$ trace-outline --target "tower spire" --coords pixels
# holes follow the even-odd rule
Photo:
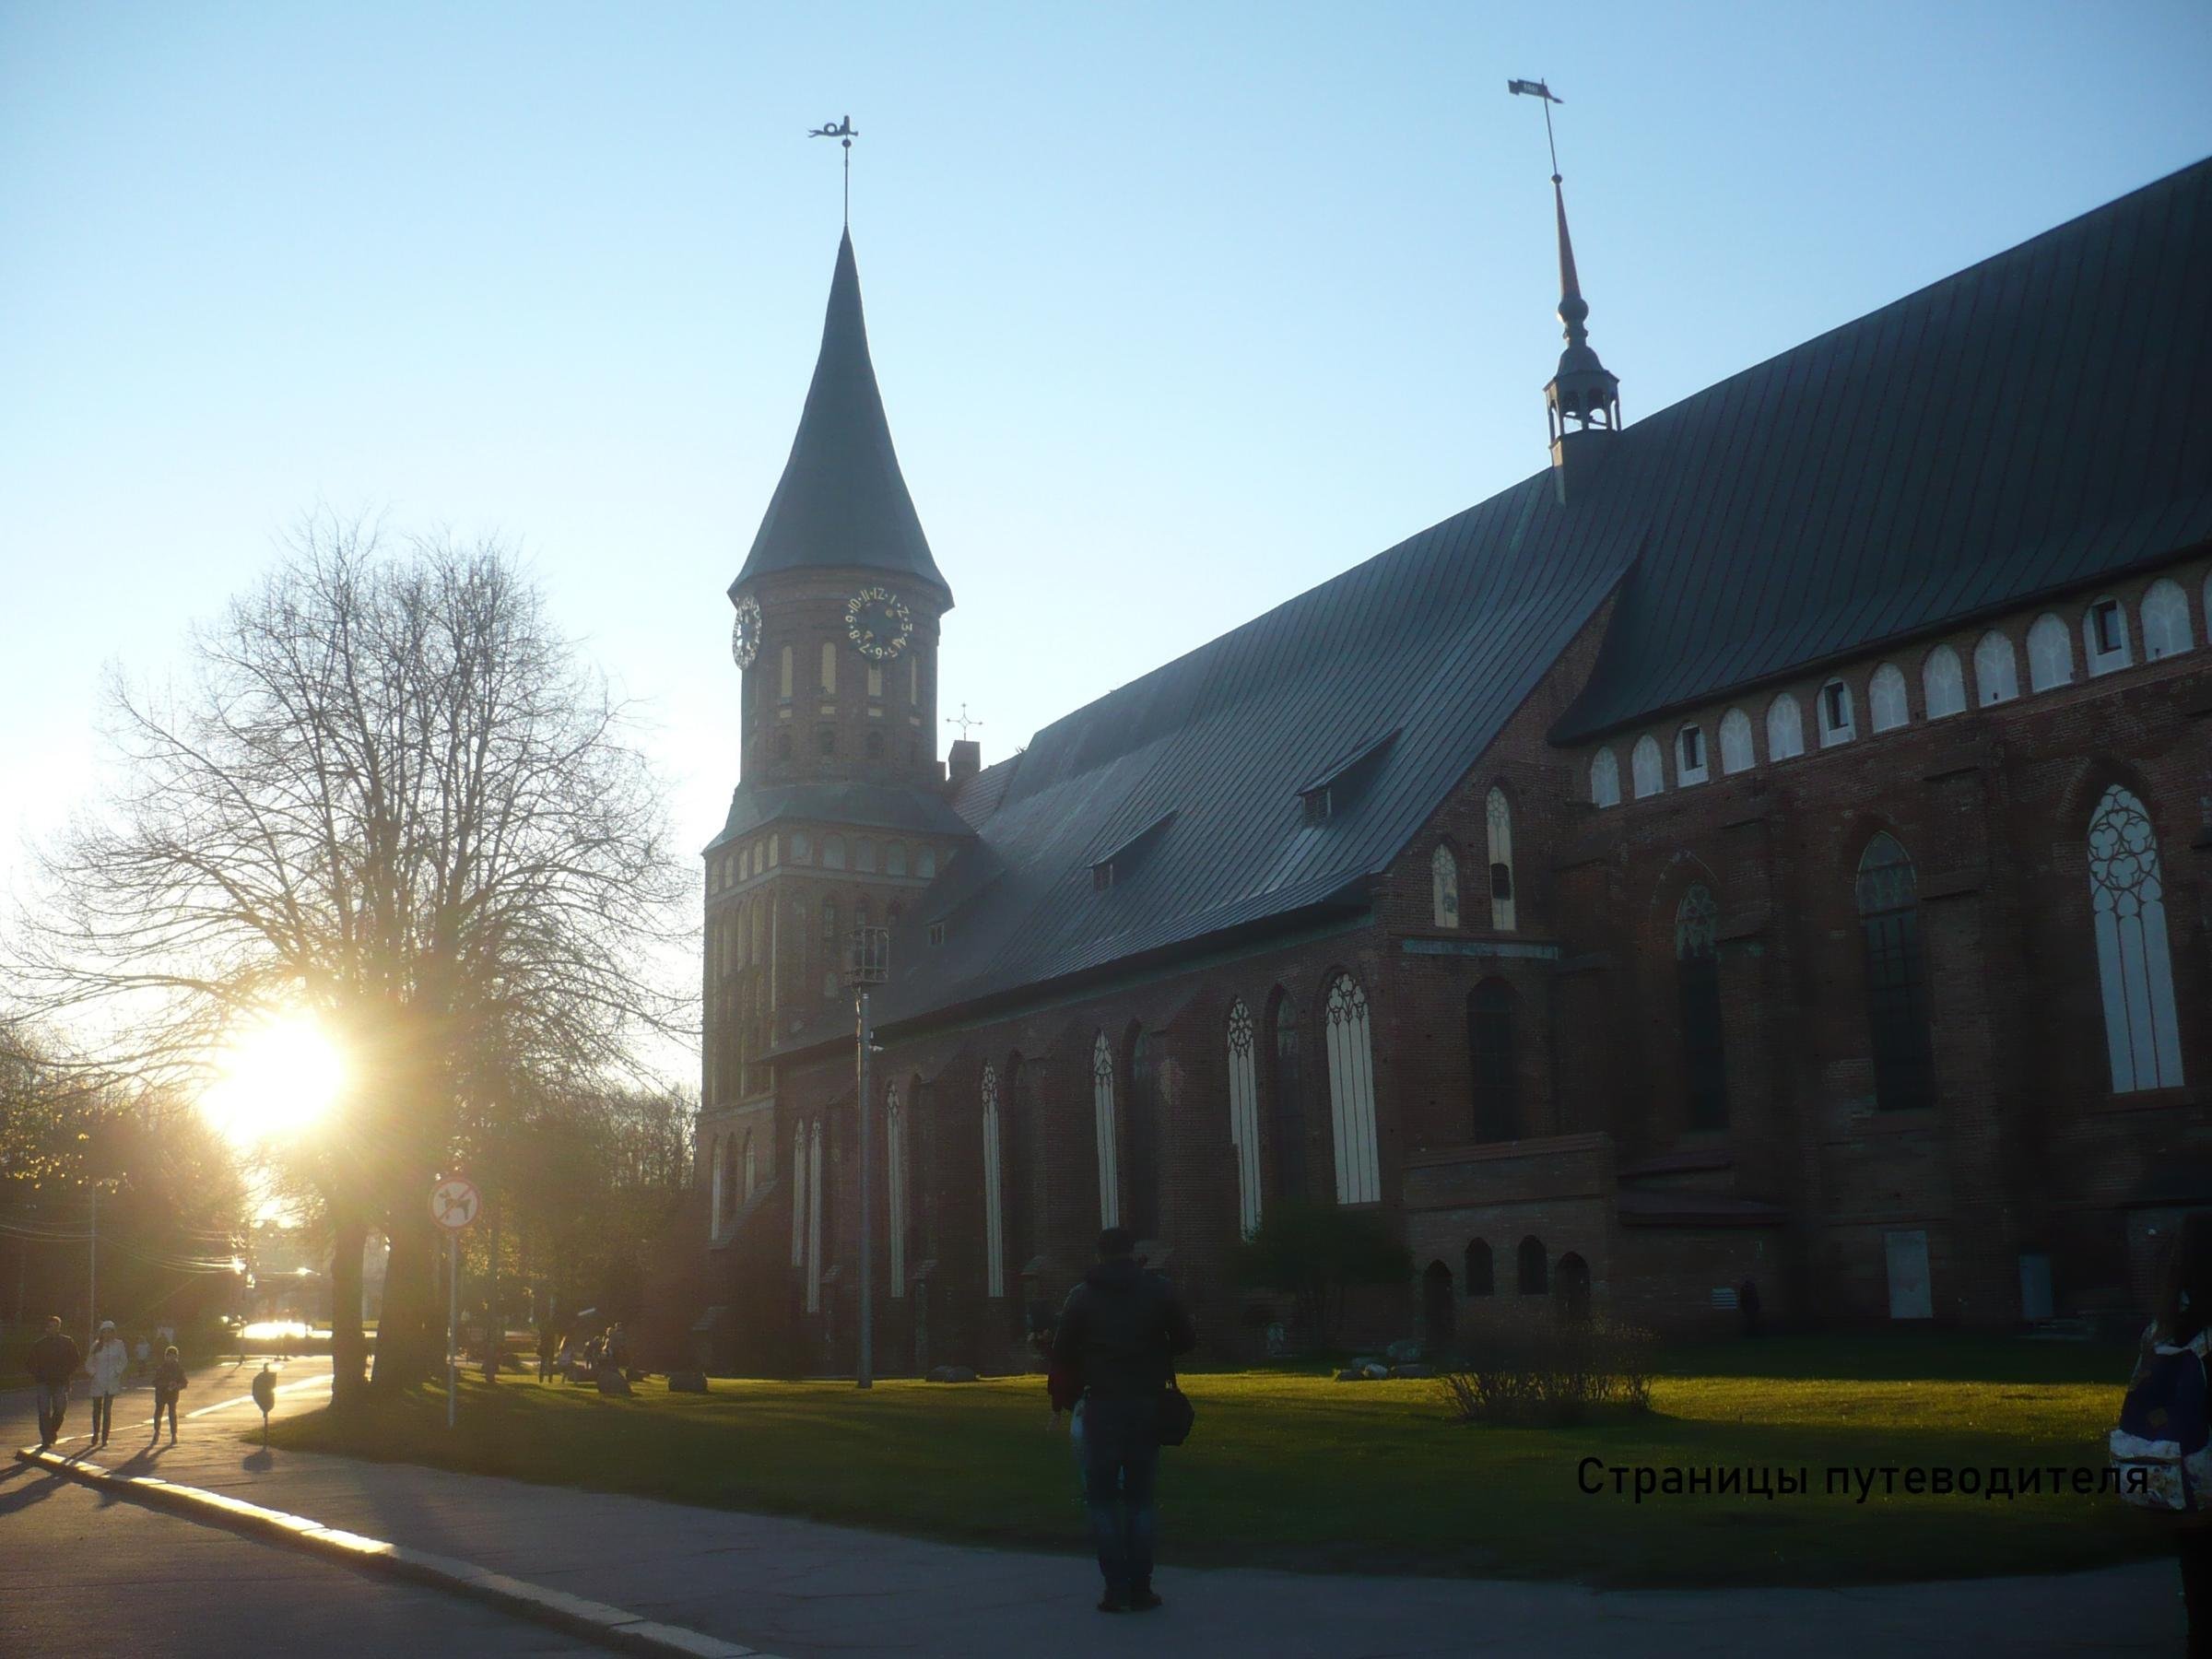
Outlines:
[[[1565,470],[1570,449],[1599,434],[1614,433],[1620,426],[1617,378],[1606,369],[1588,342],[1589,305],[1581,289],[1550,122],[1549,105],[1560,101],[1543,81],[1509,80],[1510,93],[1538,97],[1544,102],[1554,190],[1560,288],[1558,312],[1566,343],[1553,378],[1545,389],[1552,457],[1562,499],[1566,488]]]

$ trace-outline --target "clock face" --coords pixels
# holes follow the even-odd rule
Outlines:
[[[912,618],[907,606],[890,591],[878,585],[862,589],[849,600],[846,610],[849,637],[856,649],[864,655],[879,662],[895,657],[905,646],[912,629]]]
[[[749,594],[737,602],[732,630],[732,654],[736,666],[742,671],[749,668],[759,651],[762,623],[760,608],[756,599]]]

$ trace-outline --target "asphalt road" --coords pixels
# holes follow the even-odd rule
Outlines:
[[[0,1401],[0,1651],[12,1659],[96,1653],[162,1655],[162,1659],[229,1659],[254,1650],[312,1653],[318,1659],[371,1659],[449,1650],[477,1656],[602,1654],[604,1650],[449,1594],[364,1574],[312,1557],[106,1495],[12,1459],[13,1449],[36,1441],[35,1409],[29,1391],[8,1391]],[[141,1391],[121,1396],[110,1456],[143,1444],[151,1395]],[[204,1406],[243,1392],[250,1372],[196,1372],[187,1397]],[[186,1436],[229,1438],[253,1420],[250,1406],[182,1425]],[[90,1426],[88,1406],[74,1402],[64,1432],[80,1434]],[[255,1452],[241,1444],[241,1463]]]

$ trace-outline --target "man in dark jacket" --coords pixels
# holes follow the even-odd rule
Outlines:
[[[1157,1608],[1162,1603],[1151,1587],[1156,1524],[1154,1488],[1159,1450],[1157,1425],[1161,1396],[1172,1372],[1172,1357],[1195,1346],[1192,1321],[1164,1277],[1146,1272],[1133,1255],[1135,1241],[1128,1230],[1113,1226],[1099,1236],[1099,1262],[1067,1298],[1053,1351],[1056,1363],[1073,1368],[1084,1384],[1085,1497],[1106,1590],[1098,1608],[1108,1613]]]
[[[38,1391],[37,1397],[41,1451],[58,1440],[67,1406],[69,1382],[83,1364],[83,1356],[72,1338],[65,1334],[60,1317],[50,1317],[45,1333],[32,1344],[29,1353],[29,1367]]]

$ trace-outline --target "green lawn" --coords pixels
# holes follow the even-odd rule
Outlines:
[[[1414,1381],[1348,1384],[1288,1370],[1187,1374],[1199,1421],[1189,1445],[1162,1452],[1162,1524],[1168,1558],[1178,1562],[1579,1579],[1600,1584],[1806,1584],[2053,1571],[2094,1565],[2168,1548],[2164,1531],[2107,1494],[1995,1499],[1876,1494],[1864,1504],[1825,1493],[1826,1466],[2100,1466],[2130,1358],[2107,1348],[1940,1337],[1924,1340],[1781,1339],[1678,1351],[1654,1386],[1653,1417],[1569,1430],[1473,1429],[1449,1421],[1436,1384]],[[1066,1440],[1052,1436],[1040,1378],[957,1385],[883,1382],[868,1395],[834,1382],[717,1382],[709,1396],[671,1395],[652,1381],[629,1403],[526,1379],[465,1382],[458,1433],[444,1430],[442,1394],[433,1389],[346,1419],[325,1412],[277,1424],[277,1443],[980,1542],[1075,1550],[1085,1543]],[[1584,1495],[1576,1470],[1586,1455],[1614,1465],[1806,1467],[1810,1489],[1795,1497]]]

